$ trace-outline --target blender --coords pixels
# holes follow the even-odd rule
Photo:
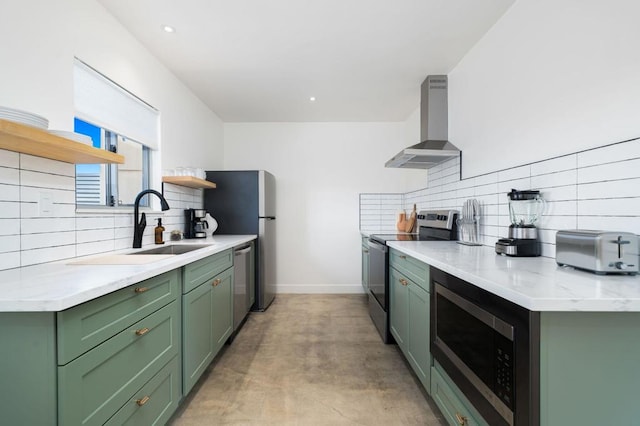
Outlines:
[[[495,247],[496,253],[509,256],[520,257],[532,257],[541,255],[541,246],[538,237],[538,231],[535,225],[541,216],[544,209],[545,203],[540,195],[540,191],[534,190],[530,190],[520,191],[513,189],[507,194],[509,197],[509,212],[511,223],[509,227],[509,237],[500,239],[496,242]]]

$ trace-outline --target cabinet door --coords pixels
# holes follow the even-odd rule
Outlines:
[[[214,354],[212,293],[213,288],[210,283],[205,283],[183,296],[183,394],[186,395],[213,359]]]
[[[212,287],[212,313],[213,325],[212,330],[213,352],[213,357],[217,354],[233,331],[233,268],[230,268],[220,274],[214,279]]]
[[[248,311],[252,308],[255,302],[256,294],[256,290],[255,286],[256,280],[256,261],[255,246],[254,242],[251,242],[251,253],[250,257],[249,278],[249,298]]]
[[[404,353],[406,349],[408,310],[408,292],[405,278],[394,268],[390,268],[389,273],[389,278],[390,304],[389,308],[390,320],[390,329],[391,333]]]
[[[415,372],[418,377],[427,391],[430,392],[430,382],[431,358],[429,345],[430,323],[430,312],[429,293],[413,282],[409,281],[407,286],[408,294],[408,321],[407,344],[407,357]]]

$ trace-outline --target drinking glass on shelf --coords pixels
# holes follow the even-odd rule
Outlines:
[[[175,170],[175,175],[178,176],[183,176],[185,175],[185,171],[184,167],[176,167]]]

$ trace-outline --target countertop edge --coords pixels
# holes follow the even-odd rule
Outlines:
[[[129,249],[73,258],[66,260],[3,271],[0,271],[0,312],[58,312],[145,280],[231,248],[256,239],[258,235],[218,235],[204,239],[170,241],[165,245],[180,244],[208,244],[208,247],[145,264],[137,265],[70,265],[73,261],[115,254],[125,254],[136,250]],[[156,246],[150,245],[137,250],[146,250]],[[80,282],[84,280],[86,285]]]
[[[463,280],[532,311],[547,312],[640,312],[640,280],[639,276],[619,275],[600,276],[583,271],[559,267],[553,259],[540,257],[532,258],[511,258],[497,255],[491,247],[481,246],[473,247],[447,242],[413,242],[391,241],[387,244],[393,248]]]

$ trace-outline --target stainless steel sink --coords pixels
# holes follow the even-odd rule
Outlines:
[[[128,253],[130,255],[175,255],[182,254],[210,246],[211,245],[180,244],[175,245],[163,246],[151,249],[144,250]]]

